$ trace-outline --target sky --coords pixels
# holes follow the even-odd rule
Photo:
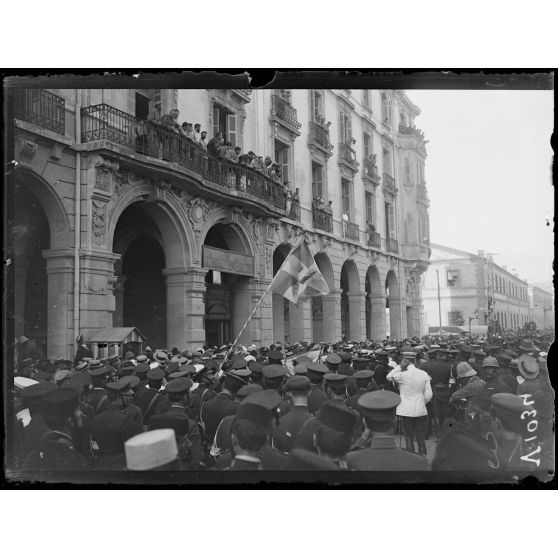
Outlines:
[[[431,242],[475,253],[479,250],[492,253],[495,262],[517,272],[519,277],[532,283],[553,283],[553,221],[552,150],[550,142],[553,124],[553,91],[408,90],[407,95],[422,110],[414,123],[428,138],[425,177],[430,200]],[[551,226],[545,225],[547,216]]]

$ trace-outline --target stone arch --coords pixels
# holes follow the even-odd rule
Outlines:
[[[332,292],[335,288],[335,284],[333,268],[331,261],[328,255],[324,252],[320,252],[315,254],[314,258],[318,267],[326,282]]]
[[[167,196],[163,199],[153,198],[153,185],[145,183],[132,188],[118,198],[110,214],[107,230],[107,242],[109,250],[113,251],[114,234],[119,220],[123,212],[133,204],[141,203],[142,210],[146,212],[156,224],[159,229],[167,268],[179,268],[184,269],[190,267],[192,263],[191,259],[192,249],[195,245],[195,241],[186,220],[183,208],[173,196]]]
[[[50,250],[67,248],[71,247],[72,241],[69,218],[60,198],[53,187],[42,177],[35,172],[29,169],[17,170],[16,180],[27,188],[39,202],[48,220],[50,231]]]
[[[367,270],[365,280],[366,302],[365,310],[366,328],[366,338],[372,340],[380,340],[384,338],[386,333],[385,322],[385,317],[386,299],[379,271],[375,265],[370,265]]]
[[[386,300],[386,305],[389,311],[389,323],[390,339],[400,340],[403,336],[402,321],[402,305],[399,281],[396,272],[393,270],[389,270],[386,276],[385,284]]]
[[[249,232],[249,224],[246,219],[242,218],[236,219],[235,221],[231,220],[230,210],[224,207],[220,207],[210,213],[201,229],[200,236],[200,251],[208,232],[217,224],[221,224],[229,226],[231,230],[236,233],[230,240],[229,250],[249,255],[256,255],[258,251],[256,242],[253,232]]]

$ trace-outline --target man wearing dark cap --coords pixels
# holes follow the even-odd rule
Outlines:
[[[260,385],[263,389],[263,367],[261,363],[256,361],[252,361],[248,363],[248,369],[252,371],[251,378],[251,382]]]
[[[185,468],[190,469],[199,469],[202,458],[202,442],[198,424],[188,417],[187,400],[188,393],[193,384],[191,380],[186,378],[177,378],[169,381],[166,386],[165,391],[170,402],[170,407],[166,413],[155,415],[150,419],[148,429],[151,430],[162,428],[173,428],[177,436],[177,441],[182,462]]]
[[[108,398],[106,390],[106,380],[108,371],[106,367],[102,366],[99,366],[88,370],[88,373],[91,378],[91,383],[92,387],[84,400],[84,404],[89,406],[91,409],[91,419],[97,414],[101,413],[107,408],[108,402]]]
[[[484,359],[481,368],[482,372],[481,376],[485,383],[484,389],[486,393],[484,397],[485,401],[484,408],[488,409],[492,395],[499,393],[512,393],[512,390],[508,384],[504,382],[499,373],[499,364],[496,358],[489,356]]]
[[[308,409],[311,415],[315,415],[321,407],[328,399],[328,398],[325,392],[322,388],[323,384],[324,376],[329,370],[324,364],[311,362],[306,364],[307,372],[306,374],[311,383],[311,386],[308,398]]]
[[[283,365],[277,364],[271,364],[263,367],[264,386],[264,390],[272,390],[277,392],[282,399],[279,409],[280,416],[286,415],[291,410],[291,406],[283,399],[283,388],[288,372],[287,368]]]
[[[338,368],[342,361],[341,356],[336,352],[332,352],[327,355],[325,360],[325,364],[330,372],[337,372]]]
[[[430,431],[434,430],[439,436],[444,422],[449,416],[450,412],[449,400],[450,396],[450,382],[452,369],[448,359],[451,351],[444,349],[438,349],[436,353],[436,358],[419,367],[429,375],[433,394],[432,400],[427,405],[427,409],[431,423]]]
[[[130,383],[130,378],[135,378],[137,382],[137,377],[133,376],[127,376],[116,382],[110,382],[106,385],[109,402],[106,409],[113,409],[120,410],[131,418],[131,420],[141,426],[143,425],[143,417],[140,409],[134,403],[134,392]]]
[[[487,355],[482,349],[478,348],[473,351],[471,360],[469,362],[473,368],[477,373],[477,374],[481,375],[482,363],[484,359]]]
[[[285,453],[290,453],[301,427],[312,417],[308,410],[308,395],[310,388],[310,381],[305,375],[295,375],[287,380],[285,387],[287,396],[290,400],[291,408],[290,412],[280,418],[278,423],[274,430],[272,435],[274,447]]]
[[[340,470],[348,470],[346,456],[351,446],[353,433],[358,419],[358,415],[345,406],[336,404],[336,401],[328,401],[321,408],[316,418],[316,429],[313,435],[313,444],[318,454],[335,463]]]
[[[84,457],[77,451],[72,438],[73,431],[71,422],[79,402],[79,395],[74,389],[62,387],[48,392],[42,395],[43,417],[48,429],[25,459],[24,468],[38,469],[48,471],[64,471],[84,470],[89,467]]]
[[[230,369],[225,375],[221,392],[211,399],[202,403],[200,414],[200,423],[202,427],[205,440],[207,444],[211,444],[214,440],[215,434],[220,423],[223,418],[228,415],[235,415],[238,405],[235,401],[236,394],[241,387],[249,383],[250,370],[244,369]]]
[[[117,405],[112,405],[104,411],[96,415],[91,425],[91,435],[95,452],[95,470],[120,470],[125,468],[124,447],[124,442],[131,437],[143,432],[142,426],[136,422]],[[125,388],[123,379],[122,384],[110,383],[109,391],[112,392],[111,397]]]
[[[388,363],[389,363],[389,356],[386,350],[380,349],[376,349],[374,353],[375,358],[379,364],[373,369],[374,373],[374,378],[380,390],[381,389],[387,389],[389,383],[386,379],[388,373],[392,370]]]
[[[374,379],[374,372],[370,370],[364,369],[365,370],[360,370],[354,373],[351,379],[354,380],[356,389],[351,396],[346,399],[345,404],[354,411],[359,411],[357,403],[361,395],[379,389]]]
[[[274,349],[274,350],[269,351],[267,355],[268,360],[268,364],[273,365],[282,365],[284,357],[283,353],[279,350],[278,349]]]
[[[160,391],[165,374],[159,366],[148,371],[146,375],[147,381],[147,386],[143,388],[138,386],[138,392],[136,397],[135,404],[141,411],[143,418],[143,425],[147,426],[151,417],[155,414],[166,412],[171,405],[164,393]]]
[[[362,448],[351,452],[347,455],[347,462],[350,469],[354,470],[377,471],[419,471],[428,470],[428,462],[425,456],[406,451],[398,447],[394,436],[396,424],[396,410],[401,401],[400,396],[392,392],[382,390],[364,394],[359,397],[358,404],[364,427],[363,434],[354,446]]]

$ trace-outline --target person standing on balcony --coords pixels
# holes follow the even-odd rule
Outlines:
[[[205,151],[209,150],[206,142],[207,133],[206,131],[202,131],[200,135],[199,144],[201,148]]]
[[[167,160],[171,160],[171,153],[176,155],[178,144],[177,138],[173,137],[172,133],[181,130],[177,120],[180,112],[176,108],[171,110],[168,114],[163,115],[161,118],[161,126],[167,129],[163,134],[163,159]]]
[[[332,215],[333,213],[333,209],[332,204],[334,203],[330,200],[329,199],[328,205],[325,209],[328,214]]]
[[[159,128],[160,127],[162,115],[161,110],[162,105],[160,101],[155,103],[154,108],[150,110],[147,120],[149,124],[148,129],[148,141],[149,155],[161,158],[161,136]]]
[[[220,146],[222,146],[224,142],[222,133],[220,131],[218,134],[211,139],[207,145],[208,150],[211,154],[216,155]]]
[[[193,134],[193,138],[197,145],[198,144],[199,145],[200,144],[201,134],[201,125],[198,123],[197,122],[194,126]]]

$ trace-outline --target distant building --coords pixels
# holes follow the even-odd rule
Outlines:
[[[529,321],[535,322],[538,329],[554,329],[555,325],[554,318],[554,298],[552,293],[538,286],[530,285],[528,289],[528,293],[530,312]]]
[[[432,243],[431,263],[425,277],[423,289],[423,301],[427,326],[434,327],[443,326],[461,326],[469,330],[469,325],[489,325],[496,331],[521,328],[530,319],[529,302],[529,285],[502,266],[497,265],[490,256],[481,251],[475,254]],[[438,278],[440,291],[440,305],[438,301]]]

